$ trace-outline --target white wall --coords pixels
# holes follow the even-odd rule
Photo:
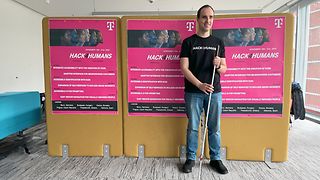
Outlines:
[[[13,91],[29,91],[34,90],[44,92],[44,77],[42,47],[42,21],[43,15],[29,9],[11,0],[1,0],[0,11],[0,33],[1,37],[0,50],[0,92]],[[172,6],[169,0],[155,0],[155,2],[151,4],[146,0],[139,0],[137,1],[143,4],[132,7],[126,3],[122,3],[126,0],[119,0],[114,2],[114,6],[109,6],[109,11],[114,10],[128,10],[135,11],[142,7],[149,10],[154,10],[158,8],[160,10],[176,10],[176,6]],[[212,4],[212,0],[203,0],[199,1],[191,1],[194,3],[185,3],[180,10],[195,10],[202,4],[207,3]],[[98,7],[104,7],[105,0],[95,0],[96,11],[102,11],[106,10]],[[225,1],[214,1],[216,6],[223,10],[224,4],[220,4]],[[235,3],[238,4],[231,7],[243,8],[249,3]],[[40,3],[45,3],[46,6],[50,7],[54,1],[50,4],[46,4],[45,1],[31,0],[29,1]],[[260,4],[255,4],[255,6],[249,6],[252,8],[262,8]],[[91,13],[95,7],[87,5]],[[286,2],[289,0],[281,0],[281,2]],[[253,1],[257,3],[261,1]],[[247,11],[251,8],[247,7]]]
[[[0,92],[15,91],[35,91],[44,92],[44,77],[42,47],[42,20],[43,16],[11,0],[1,0],[0,11],[0,33],[1,37],[0,48]]]
[[[223,13],[244,13],[261,12],[261,10],[268,2],[276,0],[241,0],[241,2],[238,0],[153,0],[154,2],[150,4],[150,0],[13,0],[29,7],[47,16],[90,16],[93,12],[99,14],[99,12],[105,15],[145,15],[145,12],[149,12],[147,15],[168,15],[178,14],[179,15],[186,15],[195,14],[197,9],[206,4],[212,5],[218,14]]]

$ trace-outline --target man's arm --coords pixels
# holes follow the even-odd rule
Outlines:
[[[211,84],[203,83],[196,78],[189,69],[189,59],[186,57],[182,57],[180,61],[180,67],[182,72],[186,79],[190,82],[195,86],[197,87],[202,91],[207,94],[211,92],[213,92],[213,86],[209,85]]]

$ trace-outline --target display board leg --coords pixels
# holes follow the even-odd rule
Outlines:
[[[138,157],[139,159],[143,159],[144,157],[144,145],[140,145],[142,144],[138,145]]]
[[[276,169],[275,163],[272,163],[272,150],[270,149],[266,149],[265,152],[265,160],[264,161],[267,166],[271,169]]]
[[[110,157],[110,152],[109,145],[106,145],[106,143],[103,147],[103,157],[109,159]]]
[[[69,150],[68,149],[68,145],[64,144],[62,146],[62,156],[63,158],[67,158],[68,156],[69,151],[68,153]]]
[[[184,145],[180,145],[180,162],[183,163],[184,163],[184,162],[186,159],[186,146]]]
[[[227,160],[227,152],[225,151],[227,151],[226,148],[227,147],[221,147],[220,150],[220,156],[221,160]]]

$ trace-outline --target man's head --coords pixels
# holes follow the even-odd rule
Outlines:
[[[166,30],[158,30],[156,31],[157,39],[157,43],[160,44],[166,43],[168,42],[169,34],[168,36],[168,31]]]
[[[254,41],[256,35],[255,30],[254,28],[243,28],[241,29],[242,37],[243,41],[247,42],[252,41]]]
[[[197,12],[197,19],[199,27],[199,30],[202,32],[209,32],[211,29],[213,24],[214,14],[214,9],[209,5],[203,5]]]
[[[210,8],[214,13],[214,10],[212,6],[208,5],[203,5],[202,8],[201,6],[197,12],[197,19],[199,19],[201,11],[202,11],[202,9],[206,8]]]
[[[66,30],[63,35],[63,36],[60,37],[61,45],[69,45],[69,47],[72,43],[71,42],[71,37],[72,39],[71,35],[71,31],[70,30]]]

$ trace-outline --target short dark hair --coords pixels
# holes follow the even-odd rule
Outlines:
[[[197,18],[200,18],[200,14],[202,9],[207,8],[211,8],[214,13],[214,10],[212,6],[208,5],[203,5],[197,12]]]

